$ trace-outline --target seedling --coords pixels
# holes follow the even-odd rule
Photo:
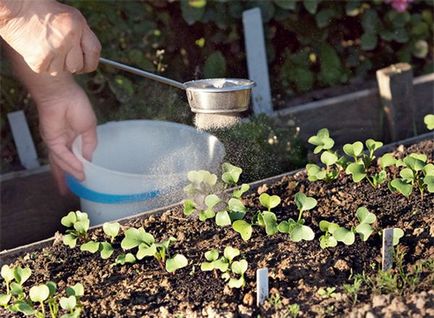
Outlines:
[[[303,192],[298,192],[295,196],[295,202],[297,207],[299,211],[298,219],[296,221],[291,218],[288,219],[288,221],[282,221],[278,226],[279,232],[289,234],[290,240],[294,242],[299,242],[303,240],[309,241],[314,239],[314,233],[312,229],[308,226],[304,225],[304,219],[302,219],[302,213],[309,210],[313,209],[317,204],[316,199],[306,196]]]
[[[292,304],[287,307],[289,317],[294,318],[298,317],[298,316],[300,312],[300,306],[297,304]]]
[[[119,233],[120,228],[120,224],[117,222],[115,222],[111,223],[107,222],[103,224],[103,230],[106,235],[111,238],[110,239],[111,243],[115,242],[114,241],[114,240]]]
[[[72,212],[72,211],[66,216],[61,219],[61,224],[68,228],[66,231],[67,234],[63,236],[63,243],[71,248],[75,247],[79,238],[85,239],[87,236],[87,232],[89,228],[90,222],[87,214],[80,211]]]
[[[344,284],[343,287],[344,290],[348,295],[351,299],[354,306],[357,303],[358,297],[359,292],[363,284],[363,280],[361,277],[357,276],[355,276],[352,284]]]
[[[321,163],[325,164],[325,168],[321,168],[321,167],[315,164],[306,164],[306,171],[308,176],[308,180],[311,181],[323,180],[329,182],[334,180],[338,178],[341,168],[338,157],[335,152],[328,151],[324,151],[320,157]]]
[[[324,288],[322,287],[318,289],[317,293],[319,297],[324,298],[331,298],[336,296],[336,292],[335,294],[336,288],[334,287],[328,287]]]
[[[145,257],[154,257],[158,262],[161,268],[166,270],[171,273],[188,265],[188,261],[183,255],[179,254],[174,255],[171,259],[169,249],[172,242],[176,241],[176,239],[172,237],[160,243],[157,243],[152,235],[148,233],[142,227],[138,229],[134,228],[130,228],[125,231],[125,237],[121,242],[121,247],[125,250],[136,248],[138,248],[135,258],[139,261]],[[120,258],[119,262],[126,262],[126,255],[124,259]],[[133,258],[129,257],[129,262],[133,262]]]
[[[119,255],[118,256],[116,259],[114,264],[111,265],[123,265],[127,263],[128,263],[132,264],[136,262],[136,258],[135,258],[134,254],[130,253],[126,253],[125,255],[124,253]]]
[[[366,207],[359,207],[356,212],[357,220],[358,218],[359,224],[355,227],[351,227],[351,229],[347,229],[338,225],[338,224],[329,222],[324,220],[320,221],[319,227],[321,231],[326,233],[320,237],[320,247],[324,249],[330,247],[336,247],[338,242],[342,242],[346,245],[352,245],[355,240],[355,234],[359,234],[362,240],[362,241],[366,241],[373,232],[372,224],[376,221],[376,217],[374,213],[369,212]]]
[[[426,164],[427,160],[427,156],[423,154],[412,153],[404,158],[402,161],[404,168],[399,172],[400,177],[392,180],[389,185],[389,188],[393,191],[399,192],[408,198],[411,194],[415,186],[418,189],[421,195],[422,201],[425,190],[431,193],[434,193],[434,165],[430,163]]]
[[[267,208],[267,211],[258,212],[257,217],[257,224],[265,228],[267,235],[273,235],[278,232],[278,227],[277,218],[275,214],[271,210],[279,205],[281,201],[280,197],[276,195],[271,196],[266,193],[262,193],[259,198],[260,203],[263,207]]]
[[[215,249],[208,251],[204,255],[207,261],[201,264],[201,271],[213,271],[215,276],[217,276],[217,269],[222,273],[221,277],[227,282],[230,288],[240,288],[245,286],[245,279],[244,275],[248,267],[248,262],[244,259],[235,261],[234,259],[240,255],[240,251],[238,249],[228,246],[224,249],[223,256],[219,257],[219,251]]]
[[[334,140],[330,137],[328,129],[324,128],[320,130],[319,130],[316,135],[309,138],[308,141],[311,144],[316,146],[314,150],[314,154],[317,154],[324,150],[328,150],[331,149],[334,145]]]
[[[429,114],[424,117],[424,122],[428,129],[430,130],[434,130],[434,114]]]

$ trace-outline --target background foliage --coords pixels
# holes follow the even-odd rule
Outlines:
[[[284,99],[314,89],[345,84],[358,84],[373,77],[375,70],[400,61],[412,63],[416,74],[433,72],[433,0],[414,0],[405,13],[396,12],[390,4],[380,0],[365,1],[277,0],[262,1],[196,0],[166,1],[66,0],[63,2],[79,8],[103,45],[102,56],[142,68],[181,81],[211,77],[247,77],[242,28],[242,12],[248,8],[260,7],[263,15],[272,91],[274,95]],[[101,65],[97,72],[77,77],[89,94],[101,123],[110,120],[137,118],[149,118],[170,120],[190,124],[192,117],[185,99],[184,92],[124,73]],[[4,114],[15,109],[24,109],[31,122],[37,121],[28,96],[14,79],[6,63],[1,63],[1,100],[2,166],[15,156]],[[37,137],[37,124],[31,124],[31,129]]]

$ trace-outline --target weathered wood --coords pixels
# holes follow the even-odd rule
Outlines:
[[[378,70],[376,73],[378,85],[386,121],[386,125],[390,133],[390,137],[392,141],[404,139],[413,136],[415,132],[414,101],[413,78],[413,72],[411,66],[405,63],[400,63]]]
[[[245,43],[248,68],[249,78],[250,79],[256,82],[256,87],[253,88],[252,93],[253,112],[257,114],[262,113],[272,113],[272,102],[267,61],[261,12],[260,8],[254,8],[243,12],[243,20]]]
[[[62,228],[60,224],[60,218],[66,214],[69,210],[75,210],[79,208],[79,201],[74,197],[70,196],[64,197],[59,194],[57,187],[50,173],[43,170],[42,172],[21,177],[1,181],[0,239],[0,250],[22,245],[49,237]]]
[[[23,111],[15,111],[7,114],[8,119],[19,158],[22,165],[27,169],[31,169],[36,168],[40,166],[38,158],[31,134]]]

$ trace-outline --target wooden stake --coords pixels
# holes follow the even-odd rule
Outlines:
[[[382,256],[382,271],[386,271],[392,268],[393,264],[394,255],[393,238],[393,228],[388,228],[383,230],[383,235]]]
[[[257,306],[261,305],[268,297],[269,295],[269,289],[268,272],[268,268],[262,268],[257,270],[256,274],[257,292]]]

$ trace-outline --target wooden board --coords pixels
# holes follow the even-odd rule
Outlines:
[[[6,249],[26,244],[44,239],[52,236],[56,231],[61,229],[60,218],[66,214],[69,210],[75,210],[79,208],[79,200],[71,195],[66,197],[61,196],[50,173],[47,169],[41,169],[40,172],[34,174],[24,173],[17,177],[13,178],[2,178],[1,185],[0,233],[0,250]]]

